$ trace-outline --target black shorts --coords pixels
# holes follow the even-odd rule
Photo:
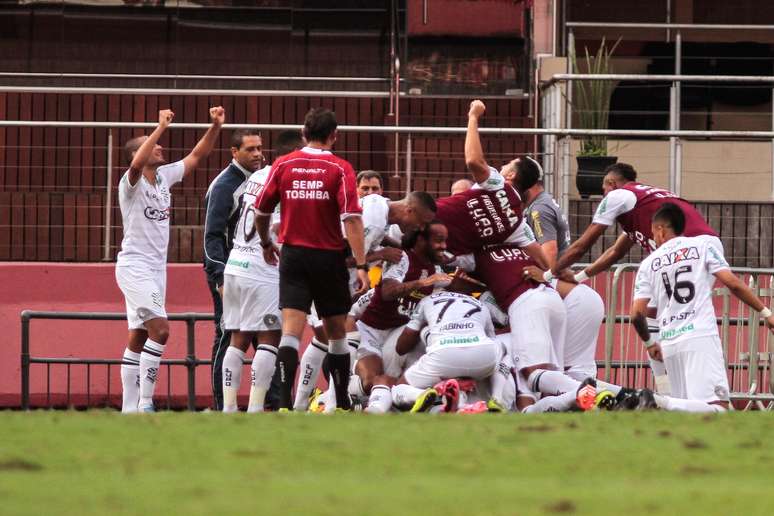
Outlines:
[[[309,313],[313,301],[319,318],[347,314],[351,306],[351,298],[349,290],[349,274],[346,265],[344,251],[318,249],[288,245],[282,245],[279,267],[280,280],[279,291],[279,307],[296,309]]]

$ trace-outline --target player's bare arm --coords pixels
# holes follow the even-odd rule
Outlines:
[[[723,285],[727,287],[732,294],[754,310],[761,313],[765,320],[766,324],[771,332],[774,333],[774,316],[757,295],[755,295],[749,287],[731,271],[726,269],[716,272],[714,275]]]
[[[648,303],[649,299],[645,298],[638,298],[633,301],[630,312],[630,320],[638,335],[642,339],[651,358],[663,362],[663,358],[660,345],[652,339],[647,322]]]
[[[540,244],[544,255],[548,263],[548,267],[553,268],[556,263],[558,255],[558,247],[557,242],[554,238],[554,240],[547,240]]]
[[[558,260],[555,265],[551,270],[555,276],[559,276],[560,272],[570,267],[588,251],[608,227],[602,224],[592,223],[576,241],[572,243]]]
[[[366,258],[365,254],[364,229],[362,217],[358,215],[354,215],[344,219],[344,231],[349,244],[358,269],[357,273],[360,283],[359,287],[355,294],[360,296],[370,288],[370,281],[368,275]]]
[[[486,109],[484,103],[479,100],[474,100],[471,103],[468,115],[468,122],[464,150],[466,166],[473,176],[476,183],[482,183],[488,179],[490,174],[489,167],[484,157],[483,149],[481,143],[478,128],[478,120],[484,113]]]
[[[438,285],[447,285],[451,283],[453,279],[451,276],[445,273],[437,273],[425,278],[406,282],[401,282],[394,279],[383,279],[381,291],[383,300],[388,301],[393,301],[401,298],[411,293],[412,291],[427,287]]]
[[[384,247],[384,248],[371,252],[366,255],[366,260],[368,263],[385,261],[391,263],[396,264],[400,262],[402,254],[402,250],[395,247]],[[356,261],[354,257],[347,257],[347,267],[356,267]]]
[[[544,270],[549,270],[549,262],[543,250],[541,245],[535,241],[521,248],[521,249],[538,264],[538,266]]]
[[[255,217],[255,226],[260,238],[264,259],[267,264],[276,266],[278,262],[279,250],[272,240],[270,235],[271,225],[271,215],[266,215],[256,212]]]
[[[183,160],[185,168],[183,179],[185,179],[196,167],[206,159],[213,149],[216,142],[222,126],[225,121],[225,111],[222,106],[210,107],[209,113],[211,121],[211,125],[203,136],[189,154]]]
[[[159,110],[159,123],[155,130],[148,136],[135,153],[129,168],[129,181],[130,185],[134,186],[140,178],[143,169],[146,165],[158,141],[165,130],[171,123],[174,117],[174,113],[170,109]]]
[[[407,327],[406,327],[399,337],[396,346],[397,354],[402,356],[413,350],[416,346],[419,340],[420,332]]]

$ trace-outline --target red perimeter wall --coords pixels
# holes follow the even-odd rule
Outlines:
[[[0,326],[3,330],[0,351],[0,407],[18,406],[20,402],[20,314],[21,310],[96,311],[123,312],[125,308],[123,298],[114,278],[115,263],[97,264],[25,263],[0,263],[0,277],[4,286],[0,295]],[[56,321],[35,319],[30,322],[31,356],[45,357],[120,358],[126,345],[126,321]],[[200,264],[170,264],[168,270],[167,312],[212,312],[211,299],[202,268]],[[165,358],[185,358],[185,322],[173,322]],[[209,358],[214,331],[212,322],[204,321],[196,324],[196,353],[199,358]],[[33,404],[45,403],[46,381],[46,365],[32,364],[31,369],[31,391]],[[76,404],[86,399],[86,366],[71,366],[71,394]],[[92,366],[90,382],[92,392],[97,398],[106,396],[107,374],[105,366]],[[197,367],[197,392],[201,406],[207,404],[210,391],[209,366]],[[63,364],[51,368],[51,391],[66,394],[67,368]],[[172,369],[172,392],[178,400],[186,394],[186,368],[177,367]],[[119,366],[111,366],[110,390],[112,402],[118,402],[121,390]],[[158,392],[166,394],[167,372],[163,367]],[[63,404],[63,396],[51,398]]]

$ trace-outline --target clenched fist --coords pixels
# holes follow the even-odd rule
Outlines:
[[[478,100],[473,100],[470,105],[470,107],[468,116],[471,117],[480,118],[484,113],[486,109],[485,105],[482,101]]]
[[[171,123],[174,117],[174,113],[169,109],[159,110],[159,125],[164,128],[168,127]]]
[[[225,121],[225,109],[221,106],[210,107],[209,113],[213,124],[218,126],[222,125]]]

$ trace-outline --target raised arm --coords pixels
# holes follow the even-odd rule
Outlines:
[[[134,186],[140,178],[143,169],[147,163],[158,141],[165,130],[171,123],[174,117],[174,113],[170,109],[159,110],[159,123],[152,133],[148,136],[135,153],[129,167],[129,181],[130,185]]]
[[[485,160],[478,129],[478,121],[485,111],[485,104],[479,100],[475,100],[471,102],[468,117],[468,122],[464,150],[466,166],[473,176],[475,183],[484,183],[489,177],[489,166]]]
[[[624,232],[617,239],[613,246],[604,251],[604,253],[578,275],[585,274],[585,277],[576,275],[577,280],[589,278],[607,270],[625,256],[630,250],[634,243]]]
[[[556,262],[555,266],[551,270],[555,276],[559,276],[561,271],[573,265],[585,252],[589,250],[592,246],[604,232],[609,227],[601,224],[592,223],[576,241],[572,243]]]
[[[211,120],[211,125],[203,136],[192,150],[183,160],[185,168],[183,178],[187,177],[200,163],[206,159],[213,149],[221,128],[225,120],[225,111],[223,107],[218,106],[210,108],[209,112]]]

